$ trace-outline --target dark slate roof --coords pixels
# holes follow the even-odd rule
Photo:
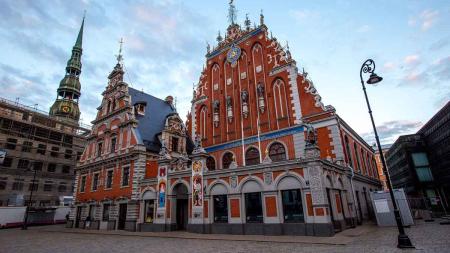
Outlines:
[[[145,115],[136,115],[136,119],[139,121],[137,130],[139,135],[148,151],[159,152],[161,145],[157,135],[161,133],[164,128],[165,121],[166,117],[175,112],[174,108],[163,100],[153,96],[129,87],[128,90],[131,97],[131,105],[141,102],[146,102]]]

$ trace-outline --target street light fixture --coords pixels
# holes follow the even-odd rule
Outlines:
[[[22,226],[22,230],[27,230],[28,223],[28,219],[30,208],[31,203],[34,190],[35,186],[36,176],[36,172],[37,172],[36,168],[33,168],[33,178],[31,187],[30,192],[28,203],[27,202],[26,208],[23,225]]]
[[[387,169],[386,163],[381,147],[379,139],[373,117],[367,94],[366,89],[363,78],[363,73],[369,73],[370,75],[369,79],[367,80],[367,84],[375,84],[381,81],[383,78],[379,76],[374,73],[375,69],[375,63],[372,59],[368,59],[362,64],[360,72],[360,76],[361,82],[365,97],[374,132],[375,137],[382,164],[383,170],[386,176],[387,185],[389,190],[394,210],[394,214],[397,226],[399,232],[398,237],[398,241],[397,248],[414,248],[408,236],[405,232],[400,215],[397,203],[396,204],[394,193],[392,187],[390,178],[389,173]]]

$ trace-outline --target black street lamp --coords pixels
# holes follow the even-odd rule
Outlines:
[[[369,79],[367,80],[367,84],[375,84],[381,81],[382,77],[379,76],[374,73],[375,67],[375,62],[371,59],[367,59],[363,64],[360,71],[360,76],[361,82],[365,97],[372,125],[382,164],[383,170],[386,176],[387,185],[389,190],[393,206],[396,223],[399,231],[398,238],[398,248],[414,248],[408,236],[405,232],[400,215],[397,203],[396,204],[394,193],[392,187],[390,178],[389,173],[387,169],[386,162],[382,150],[377,132],[367,94],[366,89],[363,78],[363,73],[369,73],[370,75]]]
[[[35,186],[36,177],[36,173],[37,171],[35,167],[34,170],[34,171],[32,183],[30,191],[30,194],[28,202],[26,206],[26,208],[23,225],[22,226],[22,230],[26,230],[27,228],[27,224],[29,212],[30,207],[34,190]]]

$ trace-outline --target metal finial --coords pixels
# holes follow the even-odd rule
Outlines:
[[[218,35],[216,39],[218,43],[222,42],[223,38],[221,35],[220,30],[218,31]]]
[[[260,18],[260,25],[264,25],[264,20],[263,9],[261,9]]]
[[[244,22],[244,23],[248,31],[250,29],[251,23],[251,22],[248,17],[248,13],[246,14],[246,18]]]
[[[117,56],[116,57],[116,58],[118,62],[118,64],[121,64],[123,61],[122,50],[123,42],[123,38],[121,38],[119,42],[120,46],[119,48],[119,52]]]
[[[235,23],[237,16],[237,12],[236,8],[233,3],[233,0],[230,0],[229,5],[229,10],[228,17],[229,21],[231,24],[235,24]]]

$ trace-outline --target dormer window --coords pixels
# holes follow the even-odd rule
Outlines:
[[[172,141],[171,146],[173,152],[178,152],[178,148],[179,140],[177,137],[172,137]]]
[[[139,102],[135,104],[135,113],[138,115],[145,115],[145,111],[146,103],[144,102]]]

